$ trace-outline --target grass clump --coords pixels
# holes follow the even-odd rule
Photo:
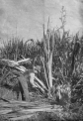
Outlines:
[[[17,61],[24,58],[28,58],[28,57],[32,59],[31,64],[27,65],[25,64],[26,69],[32,69],[31,73],[29,70],[29,74],[33,73],[35,75],[36,79],[33,80],[34,83],[35,81],[37,85],[35,87],[39,93],[49,100],[52,105],[54,104],[61,105],[65,107],[68,105],[70,106],[64,109],[70,113],[70,120],[74,120],[72,119],[78,120],[78,119],[82,120],[83,118],[83,104],[82,106],[83,100],[83,73],[82,75],[83,69],[83,36],[79,37],[79,34],[75,34],[77,35],[71,37],[68,31],[65,30],[65,21],[64,8],[62,8],[62,12],[61,17],[62,26],[57,30],[51,30],[48,25],[46,32],[43,28],[43,37],[41,41],[34,42],[32,39],[25,42],[22,41],[24,40],[19,40],[18,38],[14,38],[10,40],[7,44],[4,44],[4,46],[1,50],[1,58],[3,58]],[[7,73],[12,71],[10,70],[13,70],[6,66],[1,66],[0,75],[1,78],[6,85],[12,86],[12,90],[18,82],[18,77],[14,78],[13,77],[13,76],[17,76],[10,73],[7,78],[3,78]],[[60,118],[60,116],[57,116],[50,113],[49,114],[45,113],[44,114],[40,114],[37,118],[38,121],[46,120],[47,121],[65,120],[69,120],[69,115],[68,117]],[[26,75],[24,74],[20,74],[23,76],[23,80],[24,79]],[[28,82],[30,81],[30,76],[27,78]],[[34,72],[34,68],[32,67],[36,67],[36,72]],[[37,84],[41,84],[41,82],[43,83],[41,87]],[[43,89],[43,93],[39,90],[39,89]],[[62,34],[61,35],[60,30],[62,30]],[[9,84],[12,83],[14,84]]]

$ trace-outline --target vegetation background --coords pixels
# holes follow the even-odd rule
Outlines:
[[[0,48],[0,56],[1,60],[6,59],[13,60],[17,62],[22,59],[28,58],[32,59],[31,60],[29,64],[23,64],[23,68],[24,66],[28,70],[27,75],[26,73],[22,73],[21,74],[19,70],[14,70],[16,67],[11,68],[7,63],[5,64],[1,62],[0,65],[0,95],[1,99],[6,99],[6,101],[12,99],[19,100],[26,100],[32,99],[33,101],[41,99],[42,96],[43,100],[45,98],[49,101],[51,105],[58,105],[63,106],[64,111],[63,109],[62,113],[67,112],[71,115],[65,116],[61,119],[61,117],[56,114],[50,113],[39,113],[37,119],[25,119],[28,120],[36,120],[40,121],[44,120],[48,121],[52,120],[53,121],[59,120],[83,120],[83,68],[83,61],[82,63],[83,55],[83,36],[79,37],[79,33],[78,32],[75,36],[71,36],[69,32],[65,30],[65,26],[66,18],[64,7],[62,7],[61,16],[60,21],[61,19],[61,27],[56,30],[51,30],[50,27],[50,23],[48,18],[47,30],[45,32],[44,25],[43,28],[43,37],[41,41],[37,40],[35,43],[33,39],[27,40],[29,41],[24,42],[18,38],[13,38],[9,41],[6,43],[4,43],[4,46]],[[36,80],[36,85],[31,86],[33,85],[30,83],[30,75],[29,77],[25,76],[33,73],[34,74],[37,81]],[[26,85],[26,79],[29,80],[28,83],[28,88],[24,89],[23,84],[25,83]],[[29,97],[29,94],[32,94],[32,97],[34,96],[34,98],[33,98]],[[20,81],[19,80],[23,80],[23,83]],[[35,79],[33,79],[33,82],[35,82]],[[21,98],[22,95],[22,99]]]

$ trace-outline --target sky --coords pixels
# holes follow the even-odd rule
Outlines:
[[[64,6],[66,11],[66,29],[70,30],[71,33],[76,33],[77,31],[81,31],[83,27],[83,21],[82,23],[83,13],[82,15],[83,7],[82,2],[83,0],[0,0],[0,42],[14,36],[14,37],[16,36],[25,40],[29,39],[30,38],[37,39],[41,39],[42,37],[42,27],[43,23],[47,24],[48,18],[49,16],[50,18],[50,26],[51,28],[55,28],[59,27],[61,23],[59,18],[61,17],[61,10],[62,6]]]

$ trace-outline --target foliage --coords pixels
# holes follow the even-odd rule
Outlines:
[[[55,29],[51,30],[49,21],[48,22],[47,30],[45,31],[43,26],[43,36],[41,41],[37,40],[37,42],[35,42],[31,39],[24,42],[18,38],[12,38],[11,40],[6,43],[4,43],[4,47],[0,48],[0,57],[3,58],[12,60],[17,61],[27,58],[31,58],[31,63],[29,64],[23,64],[23,65],[28,71],[29,72],[23,74],[23,79],[25,79],[28,74],[27,78],[29,87],[30,88],[31,84],[35,91],[36,88],[36,93],[38,96],[38,93],[41,94],[50,100],[52,100],[50,102],[52,105],[56,103],[56,104],[68,106],[70,106],[66,108],[66,110],[68,109],[71,113],[71,120],[76,118],[77,121],[78,117],[80,120],[83,119],[83,104],[82,106],[83,100],[83,50],[83,36],[79,37],[79,33],[78,32],[75,36],[71,36],[69,32],[65,30],[66,18],[64,7],[62,7],[61,16],[60,20],[62,24],[61,27],[56,30]],[[17,98],[19,95],[20,91],[18,76],[13,73],[11,68],[4,64],[0,63],[0,86],[2,86],[17,93]],[[38,116],[40,117],[40,121],[46,118],[48,119],[46,120],[53,120],[55,119],[51,119],[51,114],[48,115],[44,113],[45,115],[44,117]]]
[[[35,74],[41,82],[43,82],[47,89],[44,91],[47,93],[51,93],[49,94],[53,96],[56,94],[57,90],[56,86],[57,87],[59,85],[63,87],[65,85],[70,87],[72,92],[72,96],[71,100],[74,102],[78,100],[82,100],[82,86],[83,88],[82,82],[83,84],[82,78],[83,80],[82,73],[82,63],[83,53],[82,55],[83,47],[83,37],[79,37],[79,34],[74,35],[76,36],[71,36],[68,31],[65,30],[66,18],[64,7],[63,6],[61,13],[61,17],[60,19],[62,23],[61,27],[56,30],[51,30],[48,23],[47,29],[46,32],[43,28],[43,37],[41,41],[33,42],[35,41],[31,39],[26,41],[27,42],[23,42],[23,40],[19,40],[18,38],[13,38],[5,44],[3,48],[1,48],[1,58],[5,58],[17,61],[23,58],[28,58],[29,56],[32,60],[30,65],[24,64],[24,66],[28,69],[32,69],[32,71],[35,66],[37,70],[37,72]],[[11,70],[6,66],[1,70],[0,75],[3,77],[5,77],[6,72],[11,72]],[[76,43],[79,43],[80,46],[78,51],[77,54],[74,53],[75,49]],[[11,81],[11,76],[10,76],[4,80],[7,82],[8,81],[14,85],[15,81]],[[72,66],[73,61],[73,57],[74,59],[74,63]],[[59,88],[60,90],[61,93],[61,88]],[[38,79],[37,82],[38,84]],[[61,32],[62,30],[62,34]],[[37,68],[38,66],[38,70]]]

